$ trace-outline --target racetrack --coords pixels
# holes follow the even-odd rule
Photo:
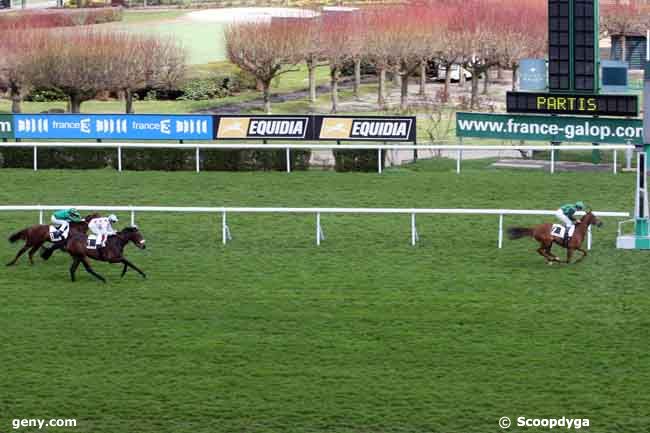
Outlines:
[[[228,217],[234,240],[225,247],[220,244],[220,215],[137,214],[138,223],[147,240],[148,250],[127,249],[129,257],[151,277],[144,281],[131,271],[120,281],[118,267],[94,264],[110,282],[104,286],[79,269],[77,284],[68,281],[69,258],[58,252],[49,262],[0,269],[0,337],[7,348],[0,352],[3,424],[13,418],[57,417],[78,418],[78,428],[48,430],[54,432],[359,432],[498,432],[497,421],[503,416],[590,418],[590,432],[635,432],[647,429],[650,376],[648,328],[647,254],[614,249],[615,223],[611,220],[595,231],[594,249],[582,264],[570,267],[546,267],[530,240],[506,241],[503,250],[496,250],[497,218],[439,216],[418,218],[419,245],[410,247],[408,216],[335,216],[322,219],[327,240],[315,247],[313,216],[235,215]],[[159,205],[437,207],[549,209],[564,201],[582,199],[595,208],[629,211],[633,208],[633,174],[546,173],[488,169],[488,161],[467,161],[460,176],[454,173],[455,161],[429,161],[383,173],[281,172],[228,173],[0,170],[0,202],[6,204],[57,203]],[[0,217],[1,236],[38,220],[35,213],[2,213]],[[0,259],[8,262],[18,248],[0,242]],[[505,225],[543,222],[532,218],[511,218]],[[126,223],[129,214],[117,214]]]

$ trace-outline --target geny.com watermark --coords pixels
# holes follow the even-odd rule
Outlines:
[[[541,427],[551,429],[557,428],[572,429],[576,430],[589,427],[590,423],[589,419],[583,418],[567,418],[563,416],[562,418],[528,418],[524,416],[520,416],[516,418],[516,427]],[[498,424],[503,429],[507,429],[511,427],[513,423],[509,417],[504,416],[500,418]]]
[[[77,423],[76,419],[12,419],[12,427],[14,430],[22,428],[31,427],[35,427],[39,429],[46,427],[76,427]]]

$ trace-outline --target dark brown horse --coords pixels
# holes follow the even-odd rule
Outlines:
[[[45,224],[37,224],[12,234],[9,238],[9,242],[14,243],[20,240],[25,240],[24,246],[20,249],[15,257],[11,262],[7,263],[7,267],[15,264],[20,257],[28,250],[30,250],[28,255],[30,263],[33,264],[33,256],[37,250],[47,242],[51,242],[49,232],[49,225]],[[97,214],[86,216],[82,222],[70,223],[69,235],[75,232],[81,232],[86,233],[88,229],[88,224],[91,220],[101,216]]]
[[[552,224],[543,224],[535,226],[531,228],[517,227],[508,228],[509,239],[518,239],[528,236],[532,237],[540,243],[540,247],[536,251],[545,258],[548,264],[555,262],[560,262],[560,258],[550,253],[554,242],[562,247],[567,249],[567,257],[566,264],[570,263],[574,251],[580,251],[582,255],[575,263],[582,261],[587,255],[587,251],[581,247],[590,225],[602,226],[602,222],[589,210],[576,225],[573,236],[569,239],[568,244],[561,238],[551,235]]]
[[[135,270],[145,279],[147,275],[123,256],[123,250],[130,241],[140,249],[145,249],[145,241],[137,227],[127,227],[116,234],[109,237],[106,242],[106,246],[100,250],[87,248],[87,237],[84,233],[76,232],[70,235],[65,245],[65,250],[73,257],[73,262],[70,268],[70,274],[72,281],[75,281],[75,274],[80,262],[87,272],[104,282],[107,282],[103,277],[95,272],[90,265],[88,258],[111,263],[123,263],[123,269],[121,275],[123,277],[129,267]]]

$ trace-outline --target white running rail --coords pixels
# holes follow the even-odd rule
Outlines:
[[[320,245],[325,238],[320,215],[327,214],[393,214],[410,215],[411,231],[411,245],[415,245],[419,238],[416,225],[416,215],[473,215],[498,216],[498,249],[503,247],[504,219],[505,215],[554,216],[555,210],[523,210],[501,209],[455,209],[433,208],[294,208],[272,207],[179,207],[157,206],[122,206],[52,205],[8,205],[0,207],[0,212],[27,211],[39,211],[39,223],[44,224],[44,212],[74,207],[79,210],[88,211],[99,211],[130,212],[131,225],[135,225],[136,212],[198,213],[222,214],[222,241],[224,245],[232,239],[229,227],[227,223],[227,214],[242,213],[314,214],[316,219],[316,245]],[[630,217],[629,212],[611,212],[593,211],[599,217]],[[592,238],[591,228],[588,233],[587,246],[591,250]]]
[[[286,154],[286,171],[291,173],[291,150],[320,149],[320,150],[343,149],[376,150],[378,154],[378,173],[383,172],[382,161],[382,153],[387,150],[421,150],[444,151],[456,151],[456,172],[460,173],[461,164],[463,151],[484,151],[488,150],[509,151],[531,151],[535,150],[550,151],[550,173],[554,173],[556,164],[555,155],[557,151],[604,150],[613,151],[613,173],[617,174],[617,151],[622,150],[630,152],[635,148],[632,144],[624,145],[604,144],[596,146],[590,145],[486,145],[423,145],[401,144],[310,144],[306,143],[294,144],[252,144],[232,143],[228,144],[186,143],[98,142],[0,142],[0,147],[33,147],[33,169],[38,171],[38,148],[112,148],[117,150],[118,171],[122,171],[123,160],[122,149],[195,149],[195,171],[200,173],[200,150],[233,150],[237,149],[280,150],[284,149]]]

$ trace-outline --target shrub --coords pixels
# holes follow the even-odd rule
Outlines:
[[[39,102],[64,101],[68,99],[67,95],[59,89],[55,88],[36,88],[30,91],[25,98],[26,101]]]
[[[29,29],[40,28],[69,27],[76,26],[97,24],[118,21],[122,20],[122,8],[103,7],[101,8],[83,9],[73,10],[69,9],[29,10],[17,12],[5,13],[0,15],[0,28],[10,29],[31,28]]]
[[[205,100],[225,97],[231,94],[228,88],[228,78],[214,77],[216,78],[196,79],[188,80],[182,88],[181,87],[182,95],[177,99],[184,100]]]
[[[333,149],[333,153],[335,160],[335,170],[339,172],[355,171],[368,172],[378,171],[378,152],[375,150],[338,149]],[[385,166],[387,151],[382,151],[382,166]]]

